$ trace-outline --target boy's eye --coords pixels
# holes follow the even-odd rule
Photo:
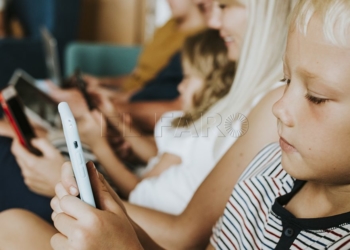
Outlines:
[[[311,95],[307,93],[305,96],[306,99],[313,103],[317,105],[320,104],[324,103],[330,100],[326,99],[325,99],[312,96]]]
[[[220,9],[222,9],[226,8],[226,4],[221,4],[219,5]]]
[[[288,85],[291,83],[291,79],[289,79],[285,77],[279,81],[284,82]]]

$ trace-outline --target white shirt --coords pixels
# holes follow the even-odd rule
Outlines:
[[[214,130],[207,135],[203,135],[199,128],[190,127],[190,129],[184,128],[175,128],[170,125],[174,118],[180,116],[184,113],[178,111],[165,113],[155,126],[155,139],[159,152],[157,156],[150,160],[146,169],[150,170],[157,164],[164,153],[169,153],[179,156],[182,160],[181,164],[172,166],[158,176],[145,179],[140,182],[131,193],[129,197],[129,202],[131,203],[172,214],[180,214],[185,208],[196,190],[212,169],[216,164],[219,159],[214,156],[214,143],[216,136]],[[235,138],[230,137],[224,139],[231,141],[231,145]]]
[[[177,111],[164,114],[155,127],[155,136],[156,142],[159,152],[157,156],[148,162],[147,170],[152,169],[158,162],[163,153],[170,153],[178,156],[183,160],[181,164],[173,166],[166,170],[158,176],[144,179],[135,188],[129,195],[129,202],[141,206],[171,214],[177,215],[183,212],[189,202],[197,189],[211,171],[222,157],[238,138],[229,135],[223,136],[223,132],[213,126],[207,132],[191,125],[190,130],[185,128],[177,129],[172,127],[171,123],[174,118],[180,116],[184,113]],[[244,111],[243,115],[247,116],[250,111],[271,89],[269,90],[256,97],[252,103],[252,107]],[[284,83],[277,83],[271,88],[275,89]],[[222,117],[223,124],[229,117]]]

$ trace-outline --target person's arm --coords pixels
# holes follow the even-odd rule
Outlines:
[[[125,81],[129,76],[130,75],[126,75],[115,77],[96,77],[91,75],[85,74],[84,76],[84,80],[85,80],[89,87],[93,87],[102,86],[114,88],[121,87]]]
[[[147,162],[153,157],[157,155],[158,150],[153,136],[142,135],[135,131],[130,133],[134,133],[138,136],[133,137],[129,136],[125,136],[124,138],[129,144],[133,151],[139,158],[145,162]]]
[[[137,129],[133,125],[129,114],[124,114],[118,111],[106,111],[105,115],[109,122],[115,129],[119,131],[124,140],[128,142],[133,151],[139,158],[145,162],[149,162],[149,159],[157,155],[158,150],[155,141],[154,137],[151,135],[147,135],[143,134]],[[107,101],[105,99],[104,103]],[[105,109],[100,109],[103,111]]]
[[[209,244],[206,249],[207,250],[214,250],[214,247],[210,244]]]
[[[262,148],[268,144],[278,140],[276,120],[272,113],[272,106],[283,94],[284,86],[271,92],[266,96],[260,102],[252,111],[248,117],[250,127],[248,132],[236,141],[197,190],[184,212],[178,216],[173,216],[148,209],[125,203],[126,208],[130,217],[137,223],[159,244],[166,249],[204,249],[208,245],[212,227],[223,212],[227,201],[237,180],[247,166],[253,158]]]
[[[101,165],[103,166],[107,173],[111,178],[113,182],[116,186],[122,197],[127,198],[131,192],[141,180],[141,179],[128,170],[125,166],[115,155],[113,151],[109,145],[107,141],[101,141],[95,143],[95,145],[91,147],[92,152],[94,153],[98,160]]]
[[[139,130],[146,133],[153,133],[156,123],[164,113],[170,111],[181,110],[181,102],[179,98],[171,101],[153,101],[143,102],[125,103],[121,103],[115,102],[116,110],[119,110],[120,112],[130,114],[132,120]]]
[[[157,176],[158,176],[163,172],[173,166],[175,166],[181,164],[182,160],[179,156],[169,153],[165,153],[163,154],[162,154],[158,163],[154,166],[152,170],[148,172],[144,175],[142,177],[143,179],[146,178]]]
[[[0,119],[0,136],[8,137],[12,138],[15,137],[15,134],[11,126],[6,120],[2,119]]]

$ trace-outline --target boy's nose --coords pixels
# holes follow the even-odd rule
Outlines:
[[[287,91],[285,91],[285,92],[281,98],[273,105],[272,111],[276,118],[280,120],[283,124],[284,125],[290,127],[294,126],[290,108],[291,108],[291,102],[288,102],[288,98]]]

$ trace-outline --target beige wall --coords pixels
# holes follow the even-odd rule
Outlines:
[[[140,44],[144,42],[145,32],[146,9],[148,9],[147,0],[82,0],[80,30],[79,34],[80,40],[87,41],[110,43],[124,44],[128,45],[133,44]]]

